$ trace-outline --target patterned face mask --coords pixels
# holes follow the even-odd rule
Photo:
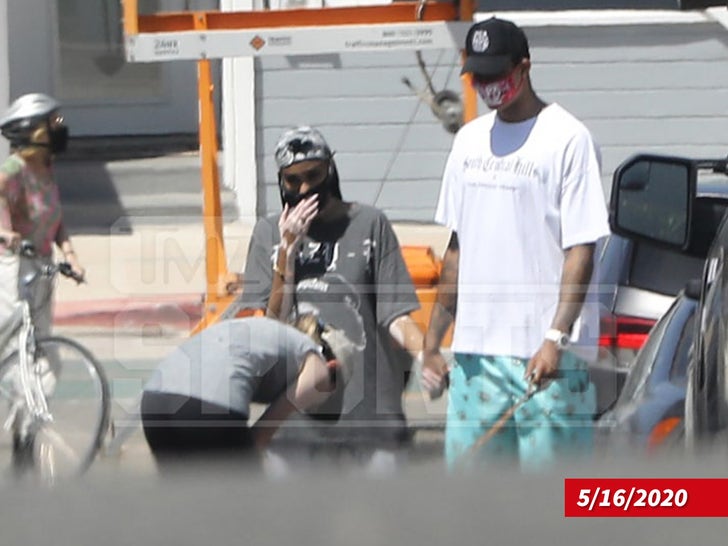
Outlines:
[[[476,78],[473,79],[473,85],[480,96],[490,109],[496,109],[506,105],[512,101],[519,90],[523,82],[523,77],[518,85],[516,85],[514,76],[515,70],[502,79],[490,82],[484,82],[480,81]]]

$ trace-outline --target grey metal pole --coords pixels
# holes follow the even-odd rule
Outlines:
[[[0,0],[0,111],[4,111],[9,102],[9,58],[8,35],[8,0]],[[5,158],[9,151],[8,143],[4,138],[0,138],[0,158]]]

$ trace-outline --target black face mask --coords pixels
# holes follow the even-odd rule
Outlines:
[[[288,205],[289,209],[293,208],[303,200],[314,195],[318,195],[318,211],[320,211],[326,206],[329,196],[328,176],[323,182],[304,193],[296,193],[288,191],[281,184],[281,195],[284,203]]]
[[[54,154],[66,151],[67,147],[69,132],[68,127],[64,125],[59,126],[49,130],[49,149]]]

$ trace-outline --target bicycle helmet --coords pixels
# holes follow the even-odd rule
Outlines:
[[[48,119],[50,115],[60,107],[60,103],[50,96],[40,93],[32,93],[21,96],[14,101],[0,119],[0,133],[14,145],[28,145],[31,133],[38,125]]]

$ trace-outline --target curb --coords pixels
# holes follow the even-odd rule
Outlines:
[[[106,328],[136,328],[159,327],[184,330],[191,330],[201,320],[203,309],[201,294],[183,294],[132,298],[63,302],[56,302],[53,321],[54,326]]]

